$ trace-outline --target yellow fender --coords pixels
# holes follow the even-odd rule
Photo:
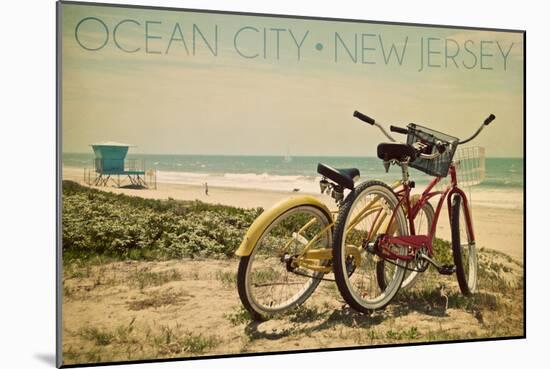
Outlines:
[[[252,252],[258,240],[269,225],[279,216],[289,210],[298,206],[308,205],[320,208],[324,212],[325,212],[328,218],[332,220],[332,216],[331,212],[326,205],[313,196],[304,195],[302,196],[294,196],[283,200],[274,205],[273,207],[265,211],[255,220],[246,233],[244,238],[241,244],[234,254],[241,257],[245,256],[249,256]]]

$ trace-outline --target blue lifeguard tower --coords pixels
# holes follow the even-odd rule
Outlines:
[[[133,145],[115,142],[104,142],[91,144],[95,157],[93,161],[93,176],[90,170],[85,178],[88,184],[98,186],[106,186],[112,181],[117,187],[130,186],[136,188],[144,188],[151,187],[153,184],[156,189],[156,172],[153,170],[145,171],[144,160],[134,159],[125,159],[129,150]],[[128,184],[126,180],[130,180]]]

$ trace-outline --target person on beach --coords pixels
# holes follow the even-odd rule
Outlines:
[[[206,181],[204,184],[205,188],[205,193],[207,197],[208,195],[208,185]]]

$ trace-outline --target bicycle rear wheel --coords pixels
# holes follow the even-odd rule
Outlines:
[[[386,233],[402,236],[409,235],[404,214],[401,208],[397,208],[398,200],[390,187],[380,181],[369,181],[359,185],[347,196],[341,208],[334,230],[333,257],[333,265],[336,283],[343,298],[352,308],[365,313],[385,307],[395,295],[403,282],[405,261],[396,259],[395,264],[387,263],[385,272],[388,277],[386,285],[381,289],[377,280],[376,264],[381,259],[373,253],[366,251],[364,245],[375,240],[380,235]],[[350,246],[361,250],[359,258],[349,252]],[[400,254],[406,252],[405,248],[396,247],[396,251]],[[389,223],[395,208],[396,212],[393,223]]]
[[[309,269],[293,262],[296,256],[300,255],[308,243],[310,251],[330,248],[332,241],[331,217],[322,210],[314,206],[308,205],[300,205],[285,212],[275,218],[263,232],[249,256],[242,257],[239,264],[237,285],[239,296],[243,304],[255,320],[264,320],[283,313],[302,303],[314,292],[324,274],[323,272]],[[313,267],[326,265],[327,261],[319,259],[315,261]]]
[[[465,212],[469,210],[462,200],[461,196],[457,194],[453,196],[452,203],[451,232],[453,256],[456,269],[456,274],[460,289],[463,294],[467,296],[475,293],[477,285],[477,253],[473,235],[470,233],[470,229],[467,225]]]

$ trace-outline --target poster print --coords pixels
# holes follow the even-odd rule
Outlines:
[[[389,345],[524,337],[524,32],[432,26],[61,2],[58,7],[60,200],[58,365],[92,364]]]

